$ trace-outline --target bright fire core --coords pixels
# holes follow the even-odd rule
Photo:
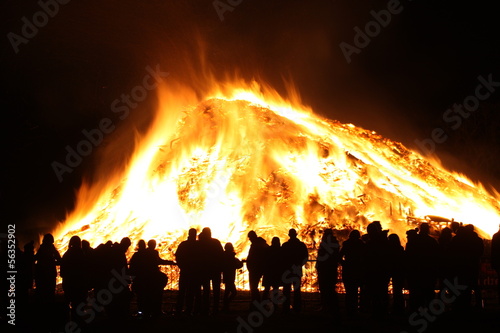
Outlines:
[[[75,234],[90,241],[93,247],[108,240],[117,241],[128,235],[134,244],[140,239],[156,239],[163,259],[172,259],[179,242],[185,239],[189,227],[211,227],[213,236],[223,243],[232,241],[240,257],[245,258],[248,248],[247,232],[254,229],[269,242],[275,235],[285,242],[288,229],[294,227],[312,251],[319,244],[320,231],[327,227],[338,229],[363,228],[371,221],[377,220],[404,239],[408,218],[438,215],[477,226],[487,237],[496,232],[500,219],[499,195],[490,195],[481,185],[475,184],[464,176],[447,171],[437,163],[371,131],[319,117],[298,102],[286,101],[270,90],[254,84],[244,90],[226,86],[201,98],[185,88],[169,89],[163,87],[159,94],[159,108],[156,119],[147,136],[142,139],[124,174],[113,174],[103,183],[81,186],[75,209],[55,233],[59,251],[66,251],[69,238]]]

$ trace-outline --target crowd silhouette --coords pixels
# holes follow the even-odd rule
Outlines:
[[[406,232],[406,245],[402,245],[399,236],[383,229],[379,220],[367,225],[364,236],[359,230],[350,230],[347,239],[338,239],[334,229],[323,230],[320,244],[316,249],[307,247],[294,228],[289,230],[288,239],[282,244],[280,238],[273,237],[270,244],[253,230],[248,233],[250,247],[245,259],[239,260],[232,243],[223,244],[212,236],[210,228],[203,228],[200,233],[194,228],[188,230],[187,239],[180,242],[175,252],[175,261],[161,259],[155,240],[139,240],[132,256],[127,261],[127,252],[133,242],[125,236],[118,244],[109,241],[92,248],[90,243],[75,235],[70,239],[67,251],[61,256],[55,247],[53,235],[47,233],[35,254],[34,241],[26,244],[23,250],[16,248],[22,278],[19,289],[23,291],[19,297],[25,297],[33,290],[35,302],[40,309],[49,308],[55,302],[57,270],[59,265],[65,304],[73,321],[83,324],[99,316],[120,320],[132,315],[141,318],[150,318],[162,315],[163,292],[169,278],[160,269],[160,265],[177,265],[179,269],[178,293],[174,309],[178,316],[217,316],[219,311],[230,312],[232,303],[238,293],[235,282],[237,270],[246,264],[250,289],[249,311],[257,311],[259,305],[281,293],[283,302],[273,302],[276,308],[280,305],[283,314],[299,314],[303,307],[301,291],[303,267],[309,260],[315,262],[321,307],[320,311],[331,316],[339,316],[343,307],[346,316],[356,316],[364,312],[379,318],[389,315],[401,316],[429,306],[438,296],[437,289],[446,295],[451,293],[449,286],[453,283],[464,287],[455,300],[446,305],[452,311],[466,311],[473,306],[482,307],[481,291],[478,283],[481,259],[485,254],[485,245],[472,226],[455,223],[436,232],[426,222]],[[491,239],[491,267],[500,275],[500,230]],[[339,284],[345,292],[344,304],[340,304],[338,294]],[[137,312],[130,313],[132,297],[137,299]],[[225,286],[221,300],[221,285]],[[405,298],[404,289],[410,294]],[[500,304],[500,286],[498,294]]]

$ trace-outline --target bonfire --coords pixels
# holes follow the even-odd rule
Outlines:
[[[140,239],[157,239],[162,258],[171,260],[179,242],[186,238],[188,228],[211,227],[213,236],[223,243],[232,242],[243,259],[249,246],[247,231],[254,230],[269,241],[276,235],[285,242],[289,228],[296,228],[300,238],[306,242],[310,250],[310,259],[314,259],[322,229],[332,228],[340,232],[357,228],[363,231],[369,222],[379,219],[384,227],[404,238],[406,230],[413,227],[409,221],[424,221],[425,216],[440,216],[476,226],[482,236],[488,238],[496,231],[500,215],[499,194],[490,193],[480,184],[473,183],[466,176],[445,170],[436,159],[426,157],[372,131],[318,116],[296,98],[284,99],[271,89],[255,84],[245,85],[240,82],[222,85],[201,97],[185,87],[161,87],[158,92],[159,104],[156,118],[147,135],[141,141],[123,173],[110,175],[105,182],[83,184],[78,194],[75,208],[54,232],[59,251],[65,251],[71,235],[78,235],[95,246],[108,240],[118,241],[123,237],[130,237],[134,244]]]

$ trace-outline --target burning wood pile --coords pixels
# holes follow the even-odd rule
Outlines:
[[[194,95],[176,91],[162,90],[157,120],[131,160],[127,170],[123,175],[113,175],[108,183],[95,186],[86,183],[80,191],[75,210],[55,233],[58,250],[64,251],[71,236],[76,234],[96,245],[110,239],[116,241],[128,235],[134,243],[141,239],[157,239],[161,257],[171,260],[179,242],[185,239],[189,228],[210,227],[214,236],[223,242],[233,242],[239,257],[244,258],[250,245],[246,236],[249,230],[255,230],[268,241],[275,236],[285,239],[288,230],[294,227],[309,246],[311,260],[315,254],[323,228],[364,230],[369,221],[380,220],[384,227],[404,238],[409,219],[433,215],[440,215],[476,225],[488,238],[496,231],[500,213],[499,196],[492,196],[480,185],[474,184],[464,176],[447,171],[438,164],[372,131],[322,118],[298,103],[287,102],[275,94],[263,93],[254,87],[213,93],[202,100],[180,101],[178,96]]]

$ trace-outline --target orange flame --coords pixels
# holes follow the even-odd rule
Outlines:
[[[285,100],[269,87],[253,83],[234,82],[220,85],[201,97],[188,88],[172,84],[159,90],[159,108],[156,119],[136,150],[123,174],[114,173],[102,184],[84,184],[79,192],[75,209],[55,233],[59,250],[64,251],[71,235],[77,234],[95,245],[108,240],[116,241],[128,235],[134,243],[140,239],[156,238],[164,259],[173,259],[173,252],[190,227],[211,227],[213,236],[224,242],[232,242],[243,257],[248,247],[247,232],[252,229],[269,239],[275,235],[284,240],[289,227],[295,227],[312,249],[319,236],[311,231],[330,226],[338,229],[354,227],[363,229],[371,220],[380,220],[385,227],[403,237],[409,216],[439,215],[475,225],[489,237],[496,231],[500,215],[499,194],[490,195],[481,184],[475,184],[466,177],[446,170],[435,160],[427,159],[397,143],[366,129],[321,118],[301,104],[297,94],[292,92],[290,100]]]

